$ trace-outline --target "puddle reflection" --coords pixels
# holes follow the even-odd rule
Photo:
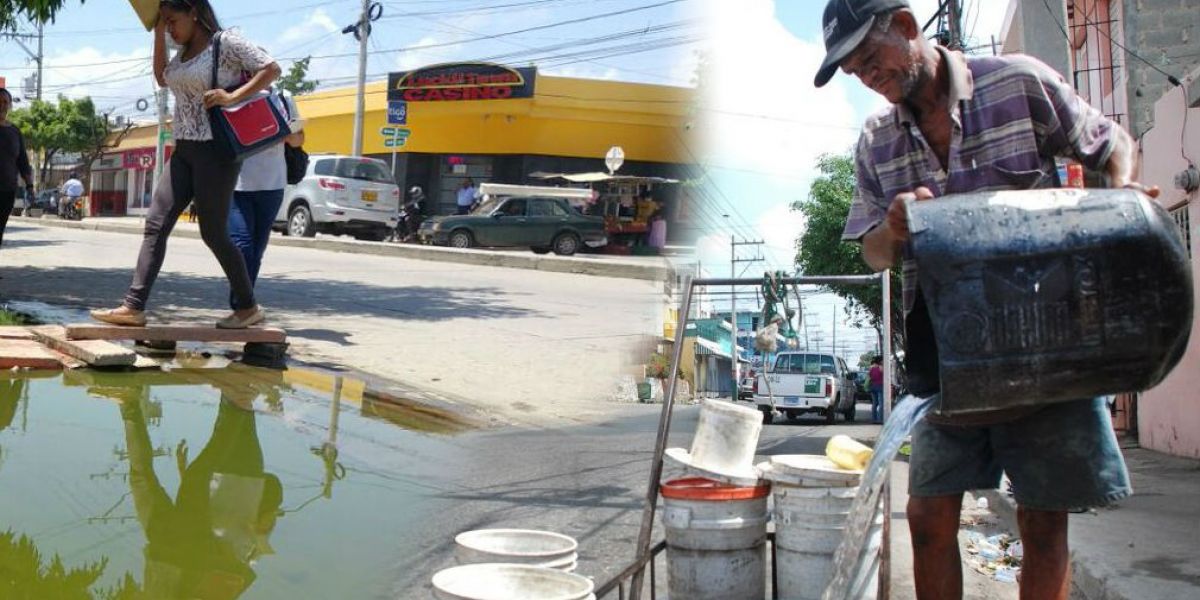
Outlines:
[[[0,374],[0,598],[221,598],[376,597],[390,579],[385,565],[405,552],[397,537],[426,510],[427,494],[437,486],[439,465],[454,458],[455,446],[445,434],[468,430],[469,425],[449,412],[369,390],[361,381],[310,371],[269,371],[236,364],[217,369],[184,366],[161,372],[120,373],[90,372]]]

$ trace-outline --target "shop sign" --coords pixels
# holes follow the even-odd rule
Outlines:
[[[427,67],[412,71],[389,74],[388,100],[412,102],[431,101],[495,100],[515,98],[529,98],[533,96],[537,68],[514,68],[488,63],[453,63]]]
[[[106,154],[95,160],[92,165],[92,170],[96,171],[109,170],[118,170],[124,168],[123,152],[120,154],[114,153],[112,154]]]
[[[388,123],[392,125],[403,125],[407,124],[407,102],[392,100],[388,102]]]
[[[154,168],[156,148],[141,148],[123,152],[123,168],[128,169],[149,170]]]

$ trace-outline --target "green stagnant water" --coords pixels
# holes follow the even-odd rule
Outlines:
[[[234,364],[217,368],[188,366],[186,360],[168,372],[111,373],[89,371],[0,373],[0,598],[126,598],[183,599],[388,597],[395,564],[419,542],[404,535],[430,509],[425,492],[437,481],[440,462],[455,457],[454,435],[469,427],[450,413],[370,391],[359,381],[304,370],[271,371]]]

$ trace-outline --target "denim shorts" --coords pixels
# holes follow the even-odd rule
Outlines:
[[[1002,473],[1006,473],[1011,481],[1016,502],[1024,508],[1048,511],[1074,510],[1108,505],[1132,494],[1129,476],[1112,426],[1108,407],[1102,398],[1078,400],[1050,405],[1032,414],[1001,424],[969,427],[935,424],[923,419],[912,430],[909,494],[914,497],[956,495],[973,489],[993,489],[999,487]]]
[[[992,425],[964,426],[937,424],[922,419],[912,430],[909,494],[914,497],[957,495],[969,490],[998,488],[1004,472],[1009,476],[1016,501],[1025,508],[1054,511],[1082,509],[1107,505],[1133,494],[1129,477],[1112,425],[1107,402],[1099,398],[1053,404],[1016,419]],[[919,291],[912,311],[906,317],[906,368],[910,393],[926,397],[940,391],[938,354],[934,330],[922,295]]]

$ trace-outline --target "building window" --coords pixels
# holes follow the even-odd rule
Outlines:
[[[1181,239],[1182,239],[1190,257],[1192,256],[1191,235],[1190,216],[1189,205],[1186,204],[1170,212],[1178,228]]]
[[[1067,0],[1067,15],[1070,26],[1070,40],[1074,87],[1077,93],[1106,116],[1120,124],[1125,124],[1127,105],[1122,61],[1123,53],[1117,44],[1123,35],[1121,24],[1122,4],[1106,0]]]

